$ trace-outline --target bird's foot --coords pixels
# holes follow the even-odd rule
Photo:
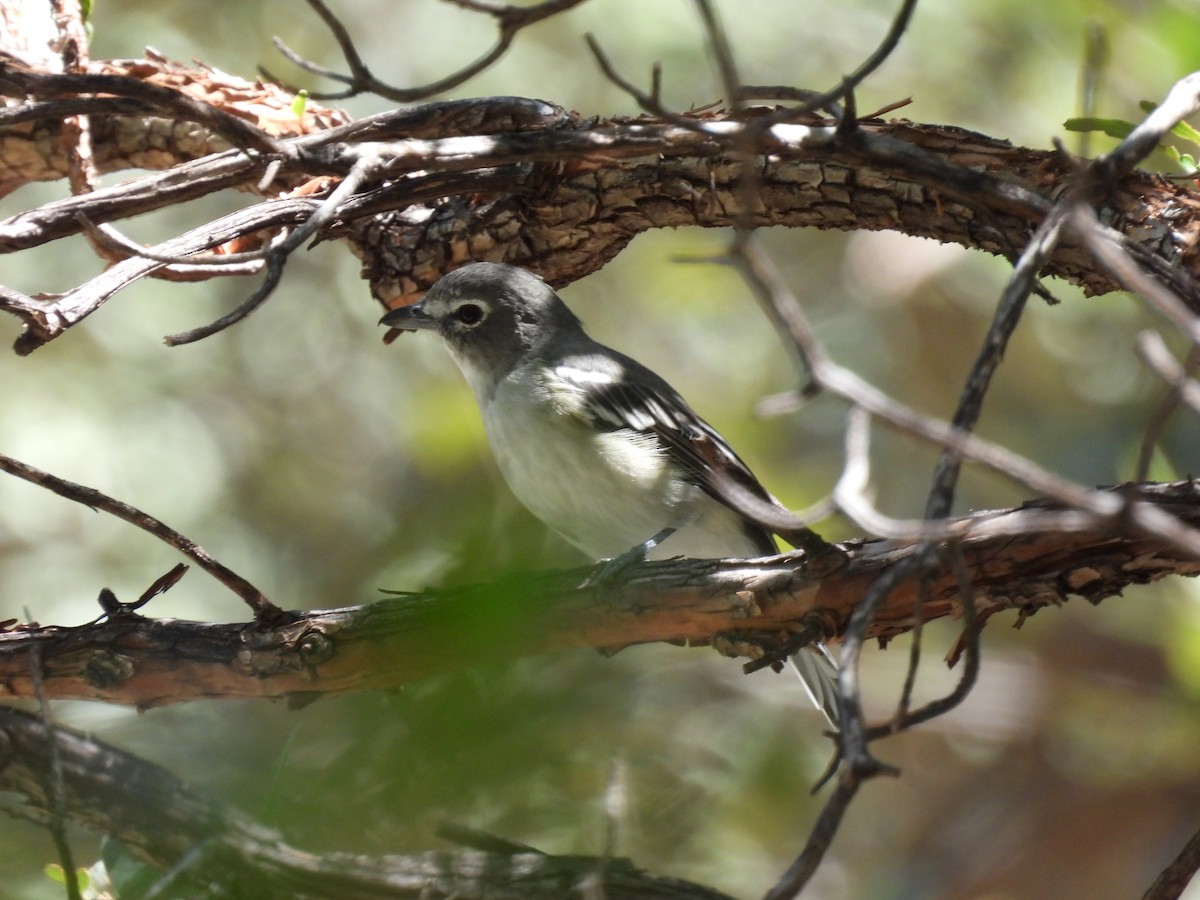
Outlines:
[[[644,542],[615,557],[600,560],[583,583],[582,587],[600,588],[610,586],[616,581],[632,566],[646,561],[649,553],[677,530],[673,527],[667,527]]]

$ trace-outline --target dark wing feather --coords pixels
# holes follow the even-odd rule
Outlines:
[[[772,504],[776,502],[721,436],[688,406],[681,396],[659,377],[627,357],[613,353],[615,367],[608,377],[597,377],[599,373],[572,368],[569,362],[555,369],[555,374],[570,386],[577,402],[573,411],[594,428],[607,431],[627,429],[654,436],[688,475],[690,480],[723,505],[737,511],[722,495],[723,484],[710,475],[720,471],[727,479]],[[791,660],[815,705],[822,710],[833,729],[838,729],[837,664],[823,644],[817,643],[796,654]],[[765,556],[777,552],[771,535],[758,524],[744,518],[745,531]]]
[[[568,365],[555,373],[568,380],[584,396],[579,412],[595,428],[608,431],[626,429],[655,436],[691,481],[720,503],[734,509],[722,494],[723,481],[713,477],[713,472],[720,472],[729,480],[768,502],[775,502],[746,465],[715,430],[689,407],[682,397],[662,379],[633,360],[620,356],[624,377],[600,380],[571,378],[573,371]],[[761,526],[746,520],[747,532],[765,555],[777,552],[773,539]]]

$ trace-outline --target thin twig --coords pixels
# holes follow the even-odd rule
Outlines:
[[[257,274],[262,269],[265,256],[264,251],[259,251],[219,254],[159,254],[152,249],[136,243],[110,224],[96,225],[81,211],[77,216],[84,231],[94,242],[102,246],[112,254],[109,258],[114,262],[135,257],[163,263],[166,268],[150,274],[161,275],[166,271],[181,274],[203,271],[212,277],[236,275],[241,276]]]
[[[798,894],[808,882],[825,856],[848,808],[862,783],[857,777],[845,775],[839,781],[834,791],[825,804],[811,831],[805,846],[797,858],[766,894],[764,900],[788,900]]]
[[[273,254],[268,251],[266,258],[266,273],[262,283],[251,295],[232,311],[205,325],[183,332],[165,336],[162,340],[169,346],[179,346],[194,342],[218,333],[246,318],[257,309],[269,298],[282,279],[285,264],[287,260],[287,254]],[[272,240],[272,245],[281,244],[286,240],[287,230],[278,233]]]
[[[26,324],[27,330],[18,339],[15,346],[18,353],[27,354],[63,333],[97,309],[116,293],[141,278],[146,277],[165,264],[154,259],[137,255],[118,263],[50,304],[21,303],[19,296],[8,296],[4,300]],[[311,213],[316,202],[308,198],[283,198],[235,212],[151,248],[151,256],[175,258],[223,244],[245,233],[266,228],[278,229],[304,221]]]
[[[767,132],[753,126],[739,130],[735,141],[736,160],[740,167],[736,194],[740,200],[734,220],[737,240],[752,229],[754,211],[761,206],[762,169],[753,162],[763,151],[763,139]],[[712,6],[709,0],[695,0],[707,35],[710,49],[718,68],[724,93],[735,115],[739,115],[744,107],[739,95],[740,79],[727,32]]]
[[[842,100],[880,67],[897,48],[915,12],[917,0],[903,0],[884,37],[873,53],[849,75],[843,77],[838,86],[812,97],[795,107],[783,109],[757,120],[758,126],[765,128],[775,124],[792,121],[817,110],[825,108],[831,103]]]
[[[1188,841],[1168,867],[1164,869],[1143,896],[1142,900],[1179,900],[1200,869],[1200,831],[1197,831]]]
[[[256,291],[233,311],[206,326],[168,336],[164,339],[168,346],[178,346],[194,342],[220,332],[247,317],[269,298],[282,279],[284,268],[291,254],[337,216],[366,179],[382,167],[386,152],[364,156],[341,182],[298,227],[290,231],[281,231],[270,243],[264,253],[267,271],[265,279]]]
[[[1193,343],[1200,343],[1200,320],[1175,291],[1177,285],[1167,286],[1142,268],[1129,252],[1128,246],[1115,238],[1124,237],[1101,224],[1094,209],[1078,203],[1072,210],[1071,226],[1074,234],[1081,239],[1098,262],[1125,289],[1142,297],[1155,310],[1177,328],[1188,336]],[[1200,291],[1200,287],[1183,271],[1178,276],[1190,281],[1194,290]]]
[[[866,729],[865,737],[868,742],[906,730],[943,715],[960,705],[972,691],[977,681],[980,665],[980,636],[983,624],[978,614],[971,578],[959,543],[952,543],[943,548],[943,555],[949,559],[959,587],[959,597],[963,620],[963,629],[959,640],[963,651],[963,666],[961,675],[953,690],[945,696],[932,701],[915,710],[906,712],[902,718]]]
[[[1161,336],[1157,332],[1145,331],[1138,335],[1136,343],[1139,355],[1167,384],[1166,391],[1160,401],[1151,412],[1141,439],[1134,477],[1134,482],[1145,482],[1148,478],[1154,452],[1171,417],[1181,400],[1200,413],[1200,384],[1192,377],[1200,367],[1200,345],[1193,344],[1183,364],[1179,364],[1171,354]]]
[[[804,102],[823,99],[824,93],[809,89],[804,89],[786,85],[741,85],[735,93],[735,98],[741,102],[753,100],[768,100],[780,102]],[[843,113],[841,105],[835,101],[830,101],[816,111],[824,111],[835,119],[842,119]]]
[[[684,115],[670,109],[663,104],[659,95],[661,86],[661,68],[657,63],[652,70],[652,88],[650,93],[646,93],[621,75],[603,50],[594,35],[587,33],[583,37],[602,72],[612,83],[631,97],[642,110],[658,117],[668,123],[700,133],[706,133],[704,121],[691,115]]]
[[[741,101],[738,90],[740,83],[736,62],[728,36],[710,0],[694,0],[709,40],[709,49],[717,65],[725,96],[735,112],[741,109]]]
[[[153,535],[185,555],[237,595],[251,607],[257,619],[265,623],[277,623],[289,619],[288,614],[272,603],[251,583],[216,560],[197,544],[156,518],[134,507],[106,495],[95,489],[68,481],[0,454],[0,470],[47,489],[65,498],[97,510],[104,511]]]
[[[1036,282],[1037,275],[1057,244],[1067,213],[1066,208],[1061,204],[1043,221],[1019,259],[1005,287],[977,358],[967,378],[951,423],[952,427],[963,432],[973,431],[981,412],[984,398]],[[963,457],[951,450],[946,450],[937,463],[925,512],[928,519],[941,519],[950,514]]]
[[[318,15],[335,38],[349,69],[349,74],[342,74],[308,60],[289,48],[280,37],[274,37],[273,42],[281,54],[305,71],[346,84],[346,90],[334,92],[309,91],[309,96],[318,100],[343,99],[365,93],[371,93],[397,103],[411,103],[451,90],[492,65],[506,53],[518,33],[527,27],[577,6],[585,0],[545,0],[541,3],[526,7],[480,2],[476,0],[454,0],[456,5],[492,16],[496,20],[499,33],[495,44],[474,62],[439,80],[414,88],[401,88],[390,85],[375,77],[364,62],[346,28],[322,0],[307,0],[308,4]],[[261,67],[262,75],[273,81],[280,81]]]
[[[1106,29],[1098,22],[1092,21],[1085,24],[1084,49],[1080,82],[1080,116],[1086,119],[1095,116],[1096,100],[1111,55]],[[1079,132],[1078,145],[1078,154],[1082,157],[1089,157],[1091,133],[1088,129]]]
[[[876,614],[891,593],[905,582],[928,569],[936,557],[936,550],[927,544],[918,547],[914,553],[888,569],[874,580],[851,615],[843,632],[838,683],[838,697],[841,714],[838,735],[838,751],[846,765],[854,774],[854,778],[868,778],[890,772],[890,768],[870,755],[858,681],[859,663],[867,632]]]
[[[44,688],[42,646],[35,643],[31,649],[30,658],[30,676],[48,749],[49,767],[45,775],[45,788],[49,810],[47,825],[63,870],[64,880],[69,900],[81,900],[80,885],[71,847],[66,835],[66,800],[64,788],[62,759],[48,699]],[[33,620],[26,609],[26,620]]]
[[[1129,172],[1142,160],[1151,153],[1164,138],[1179,122],[1200,110],[1200,71],[1192,73],[1177,81],[1160,104],[1112,151],[1096,161],[1098,176],[1107,183],[1111,183]]]
[[[1069,507],[1078,507],[1099,515],[1113,515],[1120,509],[1121,503],[1108,495],[1093,491],[1054,474],[1008,449],[965,432],[945,422],[921,414],[888,396],[853,372],[833,362],[820,344],[802,308],[783,282],[774,266],[755,241],[747,239],[735,243],[733,255],[755,295],[772,310],[772,319],[783,324],[785,333],[805,362],[819,388],[867,411],[874,417],[900,432],[949,449]],[[784,517],[778,509],[770,513],[763,503],[757,513],[768,527],[795,527],[800,523]]]
[[[924,631],[924,609],[929,597],[929,586],[930,580],[927,575],[922,575],[918,580],[918,586],[914,608],[914,625],[911,636],[908,665],[900,696],[893,715],[891,724],[894,730],[898,730],[898,726],[910,712],[912,697],[921,660],[922,638]]]

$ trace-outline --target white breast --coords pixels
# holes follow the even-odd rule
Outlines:
[[[490,397],[480,396],[484,422],[496,461],[514,494],[537,517],[593,559],[614,557],[647,540],[669,525],[679,530],[651,553],[651,558],[688,557],[756,556],[759,552],[745,533],[740,518],[692,484],[672,477],[667,456],[655,437],[627,430],[597,433],[572,412],[572,397],[547,389],[547,370],[537,364],[516,370],[496,386]]]

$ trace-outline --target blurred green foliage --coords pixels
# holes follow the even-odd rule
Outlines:
[[[580,562],[511,498],[493,468],[472,398],[439,345],[412,334],[385,348],[355,259],[333,245],[294,259],[276,296],[247,322],[199,344],[170,350],[160,336],[212,320],[254,289],[235,278],[188,286],[146,281],[121,294],[72,333],[28,358],[0,357],[7,393],[0,410],[4,452],[154,512],[291,608],[371,602],[381,589],[488,579],[503,571]],[[94,704],[57,704],[57,716],[166,766],[315,851],[406,852],[429,848],[438,821],[456,821],[554,852],[602,853],[604,792],[616,765],[629,783],[616,849],[646,867],[750,897],[763,891],[798,851],[817,808],[807,792],[827,761],[818,717],[789,677],[741,676],[737,664],[707,651],[647,646],[607,659],[586,651],[483,667],[385,693],[333,698],[296,711],[263,702],[200,702],[138,714]],[[1200,790],[1197,589],[1179,581],[1090,608],[1077,601],[1035,618],[1014,638],[1002,616],[986,632],[983,682],[962,711],[878,749],[904,776],[863,791],[810,897],[1060,896],[1125,897],[1143,889],[1193,829]],[[1137,121],[1139,98],[1160,96],[1200,58],[1198,11],[1191,2],[928,2],[894,56],[858,96],[862,110],[912,95],[904,114],[1044,147],[1077,108],[1084,28],[1104,27],[1112,50],[1095,114]],[[785,418],[756,419],[756,401],[796,385],[787,354],[734,273],[717,265],[677,260],[720,254],[727,234],[685,231],[643,235],[603,271],[563,292],[597,337],[655,366],[723,432],[775,493],[797,508],[823,497],[839,473],[844,408],[824,398]],[[1008,272],[1004,262],[896,235],[777,232],[764,237],[834,356],[906,403],[948,416]],[[1158,387],[1134,358],[1133,335],[1159,323],[1132,298],[1085,298],[1067,284],[1050,284],[1061,304],[1033,302],[988,401],[980,432],[1069,477],[1097,485],[1126,479]],[[647,84],[652,61],[664,63],[664,100],[680,109],[717,100],[721,92],[691,3],[596,0],[522,34],[502,62],[455,93],[538,95],[592,116],[636,111],[586,57],[581,35],[592,31],[626,75]],[[94,618],[102,585],[130,600],[177,560],[148,536],[11,479],[0,480],[0,619],[30,610],[39,621],[70,624]],[[144,46],[248,76],[259,64],[314,91],[325,89],[277,57],[270,36],[336,69],[336,46],[296,0],[234,4],[106,0],[93,11],[94,57],[137,57]],[[745,81],[823,88],[854,67],[883,34],[895,3],[720,2]],[[484,52],[493,34],[484,18],[433,0],[338,2],[373,71],[402,86],[433,80]],[[874,449],[879,505],[891,515],[919,515],[935,454],[905,438],[878,432]],[[64,290],[99,269],[80,240],[3,258],[0,281],[26,291]],[[58,896],[41,871],[55,857],[44,832],[0,818],[0,871],[11,897]],[[145,611],[148,615],[223,620],[246,618],[245,607],[195,571]],[[245,200],[226,196],[123,224],[138,241],[179,232]],[[903,677],[906,640],[864,662],[869,710],[884,717]],[[1183,474],[1200,469],[1200,428],[1184,415],[1167,429],[1156,471]],[[1021,501],[1022,489],[973,470],[963,478],[959,510]],[[945,689],[954,679],[937,661],[956,633],[946,622],[927,629],[920,697]],[[26,188],[3,201],[6,214],[66,192],[58,185]],[[379,110],[380,103],[361,97],[346,104],[356,115]],[[822,529],[835,538],[854,534],[853,526],[834,520]],[[75,835],[83,861],[96,838]]]

